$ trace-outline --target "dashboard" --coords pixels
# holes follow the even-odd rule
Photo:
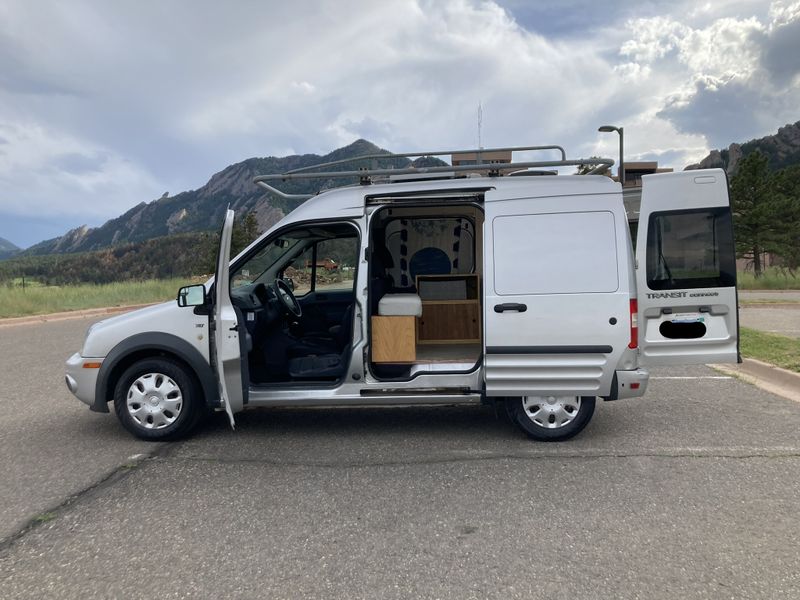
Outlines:
[[[239,286],[231,290],[231,301],[238,307],[243,310],[256,310],[268,306],[271,300],[275,300],[274,293],[263,283],[256,283]]]
[[[245,314],[245,320],[249,329],[266,325],[280,318],[283,313],[280,300],[276,296],[272,286],[268,286],[262,282],[238,286],[231,290],[231,302]]]

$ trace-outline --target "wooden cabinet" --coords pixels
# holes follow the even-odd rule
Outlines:
[[[417,277],[417,289],[422,300],[422,315],[417,324],[417,343],[424,344],[481,343],[481,324],[480,283],[479,276],[473,273],[463,275],[426,275]]]
[[[415,362],[416,358],[415,329],[415,316],[373,316],[371,320],[372,338],[372,361],[378,363],[396,363]]]
[[[418,343],[456,343],[480,342],[480,304],[476,301],[433,301],[427,303],[423,301],[423,313],[418,326]]]

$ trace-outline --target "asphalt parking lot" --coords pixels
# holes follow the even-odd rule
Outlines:
[[[739,294],[740,301],[746,303],[738,309],[741,326],[794,338],[800,338],[800,292],[791,290],[765,291],[741,290]],[[761,301],[765,304],[756,304]]]
[[[173,444],[148,444],[131,439],[111,415],[92,414],[63,388],[63,359],[80,345],[88,319],[0,328],[0,406],[4,408],[0,456],[0,598],[179,597],[460,598],[791,598],[800,596],[800,482],[800,405],[704,367],[657,370],[645,399],[599,404],[592,423],[576,440],[559,444],[534,444],[486,407],[258,411],[239,416],[236,432],[217,418],[190,440]]]
[[[746,306],[740,308],[740,321],[742,326],[794,338],[800,338],[800,303],[795,305],[773,306]]]

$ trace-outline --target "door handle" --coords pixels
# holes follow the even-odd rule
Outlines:
[[[526,304],[516,303],[505,303],[503,304],[498,304],[494,306],[494,311],[497,313],[502,313],[506,311],[526,312],[527,308]]]

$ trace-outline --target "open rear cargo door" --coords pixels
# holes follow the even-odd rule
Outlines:
[[[720,168],[651,175],[642,177],[642,196],[637,241],[637,275],[640,363],[647,366],[684,364],[729,363],[738,362],[738,315],[735,254],[731,211],[726,174]]]

